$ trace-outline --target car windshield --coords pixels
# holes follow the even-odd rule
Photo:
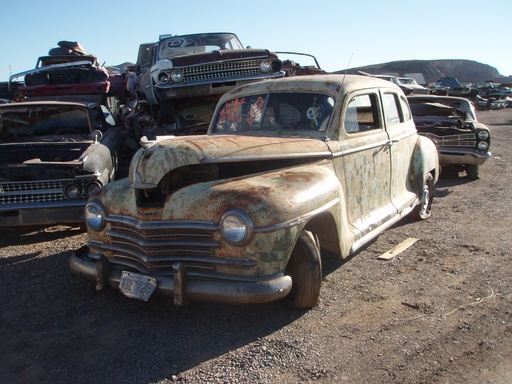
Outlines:
[[[83,134],[90,134],[91,130],[87,113],[84,109],[70,106],[17,106],[12,108],[0,110],[0,137],[2,140],[19,138],[20,139],[38,136]]]
[[[243,49],[243,47],[236,35],[228,33],[211,33],[209,34],[197,34],[191,35],[175,36],[163,39],[159,42],[158,55],[159,59],[171,59],[178,56],[188,55],[198,53],[212,52],[218,50],[226,50]]]
[[[334,98],[325,94],[311,93],[271,93],[269,94],[259,94],[231,99],[223,104],[219,110],[212,129],[212,133],[239,133],[269,131],[294,131],[326,131],[334,106]]]

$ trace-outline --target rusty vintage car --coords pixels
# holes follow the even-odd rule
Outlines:
[[[93,193],[85,209],[88,228],[88,244],[72,252],[70,266],[73,272],[95,282],[97,290],[114,287],[130,298],[147,300],[155,293],[172,297],[176,306],[197,300],[233,303],[260,303],[283,299],[293,308],[313,308],[319,298],[322,275],[321,251],[334,252],[344,259],[352,255],[390,226],[409,214],[423,220],[430,216],[435,183],[439,174],[437,150],[432,141],[417,134],[406,97],[397,86],[377,78],[352,75],[313,75],[258,82],[240,87],[225,94],[218,103],[207,134],[202,136],[162,137],[145,141],[132,160],[128,178],[114,182]]]
[[[58,98],[63,95],[96,95],[124,97],[126,93],[126,80],[117,69],[100,65],[96,56],[87,52],[79,42],[59,41],[58,47],[50,49],[49,54],[38,58],[35,68],[19,73],[11,75],[9,81],[10,89],[20,81],[20,85],[16,86],[16,92],[26,98],[45,97],[49,96]]]
[[[23,102],[0,105],[0,224],[1,228],[54,224],[85,225],[84,216],[84,207],[90,194],[115,178],[117,167],[117,152],[120,144],[121,134],[108,110],[99,104],[76,102],[40,101],[36,102]]]
[[[490,158],[491,133],[488,127],[477,120],[474,105],[467,99],[462,97],[431,95],[410,95],[408,99],[416,126],[419,134],[429,138],[434,141],[438,149],[440,161],[445,176],[461,172],[465,172],[468,179],[479,179],[480,166]]]

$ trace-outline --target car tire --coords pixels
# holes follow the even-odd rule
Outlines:
[[[419,204],[415,207],[413,212],[416,219],[420,220],[424,220],[428,219],[431,215],[432,204],[434,195],[434,185],[432,173],[428,173],[425,179],[421,196]]]
[[[309,231],[304,230],[300,235],[296,243],[285,272],[292,277],[292,289],[285,299],[288,306],[298,309],[312,308],[317,304],[320,292],[322,277],[322,268],[320,252],[315,236]]]
[[[472,179],[474,180],[479,179],[479,166],[477,165],[471,164],[467,164],[469,165],[465,165],[465,169],[467,177],[467,178]]]

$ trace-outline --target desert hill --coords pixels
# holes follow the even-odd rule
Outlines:
[[[460,83],[475,83],[489,81],[508,83],[512,83],[512,76],[507,77],[500,75],[496,68],[489,65],[470,60],[457,60],[410,60],[396,61],[336,71],[333,73],[343,73],[356,74],[360,71],[373,74],[384,74],[400,76],[408,76],[411,74],[422,74],[426,83],[433,83],[446,76],[457,77]]]

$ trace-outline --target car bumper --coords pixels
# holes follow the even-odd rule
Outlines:
[[[455,149],[451,149],[447,151],[440,150],[440,160],[441,166],[452,165],[480,165],[484,164],[487,159],[491,157],[491,152],[486,152],[484,153],[475,151],[459,150]]]
[[[174,263],[172,275],[155,275],[143,273],[143,275],[156,279],[157,283],[155,293],[160,295],[174,297],[174,305],[183,305],[190,301],[205,301],[234,304],[264,303],[282,299],[290,292],[292,284],[291,277],[286,275],[280,275],[265,277],[259,280],[243,281],[235,280],[207,279],[188,276],[186,268],[182,263]],[[118,267],[112,269],[109,260],[104,256],[93,256],[88,252],[89,247],[85,246],[73,252],[70,258],[70,269],[76,274],[88,280],[95,281],[97,290],[102,290],[109,286],[118,291],[123,270]]]
[[[87,200],[73,201],[75,202],[68,201],[64,202],[60,201],[49,203],[6,204],[0,206],[0,227],[14,227],[40,225],[67,224],[85,223],[84,214],[84,208]]]
[[[273,74],[244,78],[225,79],[222,81],[211,81],[203,83],[186,83],[174,85],[155,85],[154,90],[158,99],[162,101],[172,99],[193,97],[209,95],[223,94],[232,89],[239,86],[263,80],[283,77],[284,73]]]

